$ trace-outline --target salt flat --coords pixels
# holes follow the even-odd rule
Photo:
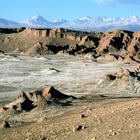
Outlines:
[[[1,77],[0,80],[0,92],[1,100],[12,97],[16,95],[17,91],[22,90],[26,91],[31,90],[33,90],[40,87],[48,85],[54,86],[56,87],[64,93],[69,94],[79,95],[80,94],[88,94],[92,92],[95,83],[99,81],[104,75],[106,73],[115,72],[123,66],[116,63],[110,62],[107,63],[105,62],[100,63],[85,59],[84,57],[74,56],[58,56],[50,55],[46,57],[39,57],[41,58],[33,57],[29,57],[19,56],[15,57],[7,55],[0,58],[0,73]]]

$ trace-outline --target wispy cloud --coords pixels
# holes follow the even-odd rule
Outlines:
[[[99,4],[103,5],[101,4],[108,5],[120,5],[129,6],[136,7],[134,6],[138,7],[140,3],[140,1],[138,0],[91,0],[94,1],[94,2]]]

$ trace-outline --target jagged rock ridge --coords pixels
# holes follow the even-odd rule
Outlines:
[[[74,55],[79,54],[92,54],[93,58],[97,58],[101,56],[105,56],[110,55],[110,56],[115,58],[116,59],[121,59],[127,62],[128,61],[134,61],[139,64],[140,46],[140,33],[138,32],[133,33],[133,32],[122,30],[118,30],[110,32],[103,33],[97,32],[83,32],[65,29],[59,28],[61,29],[41,29],[25,28],[21,28],[19,29],[0,29],[1,34],[0,35],[0,50],[3,52],[11,52],[20,53],[33,56],[36,55],[59,54],[70,54]]]
[[[3,105],[3,110],[8,111],[6,110],[13,109],[20,112],[23,111],[30,111],[36,108],[40,108],[41,109],[46,108],[51,104],[53,105],[54,103],[58,105],[68,105],[69,101],[68,103],[67,100],[71,100],[76,99],[76,97],[67,95],[62,93],[53,87],[45,87],[38,89],[33,92],[26,93],[23,91],[21,91],[21,92],[17,94],[17,96],[16,100],[10,103],[5,105],[4,107]]]

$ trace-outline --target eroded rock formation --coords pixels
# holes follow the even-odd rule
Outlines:
[[[112,74],[107,74],[102,78],[104,79],[100,80],[97,86],[99,88],[105,92],[110,92],[111,94],[111,92],[115,94],[121,94],[123,97],[124,93],[126,95],[134,95],[139,94],[140,90],[140,67],[138,66],[132,69],[125,68],[120,70],[119,71]]]
[[[12,52],[20,53],[33,56],[36,55],[59,54],[69,54],[73,55],[80,54],[91,54],[96,58],[101,56],[108,55],[110,59],[112,57],[113,59],[120,60],[126,62],[134,62],[139,63],[140,61],[140,33],[138,32],[135,33],[127,31],[122,30],[118,30],[110,32],[103,33],[93,32],[86,32],[76,31],[64,29],[37,29],[27,28],[23,28],[21,29],[1,29],[0,32],[0,48],[1,52]]]
[[[56,102],[62,104],[60,103],[64,104],[67,99],[72,99],[70,100],[76,99],[76,97],[67,95],[62,93],[53,87],[45,87],[41,88],[36,90],[37,91],[27,93],[23,92],[23,91],[19,93],[18,94],[15,101],[12,102],[4,106],[3,105],[3,110],[6,110],[4,111],[11,109],[13,109],[17,111],[31,111],[32,109],[39,108],[43,109],[48,103],[51,103]],[[62,102],[63,101],[65,102]]]

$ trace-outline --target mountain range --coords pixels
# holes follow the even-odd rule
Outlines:
[[[42,28],[64,28],[77,30],[84,31],[95,31],[104,32],[113,30],[118,29],[133,31],[139,31],[140,29],[140,18],[136,16],[126,17],[128,18],[118,17],[111,17],[113,18],[105,17],[94,17],[96,18],[88,17],[84,17],[74,20],[67,20],[63,19],[61,20],[49,21],[44,18],[41,16],[35,16],[31,18],[21,22],[17,22],[4,19],[0,18],[0,28],[16,28],[23,27]]]

